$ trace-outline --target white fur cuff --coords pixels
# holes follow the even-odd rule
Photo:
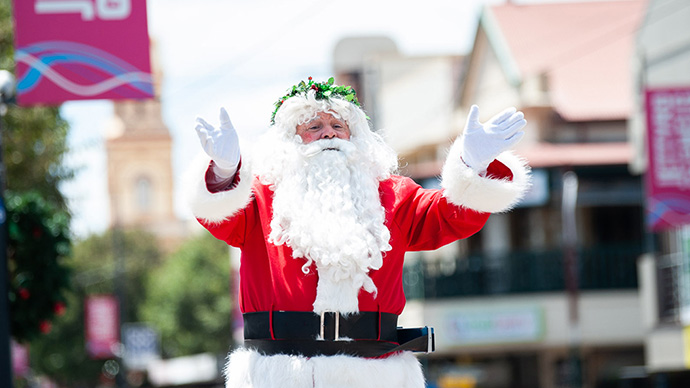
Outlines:
[[[244,208],[250,202],[253,177],[247,163],[243,162],[238,173],[240,174],[240,180],[237,186],[230,190],[216,193],[212,193],[208,191],[205,180],[205,174],[210,162],[209,158],[201,158],[201,160],[192,164],[192,165],[187,173],[186,186],[188,192],[187,200],[194,216],[209,222],[220,222],[233,215],[239,210]]]
[[[530,169],[525,161],[509,151],[505,151],[496,158],[513,172],[513,180],[482,177],[463,162],[461,158],[462,152],[462,135],[454,142],[442,172],[442,186],[444,190],[444,196],[452,203],[458,206],[482,212],[498,213],[510,210],[522,199],[530,186]]]

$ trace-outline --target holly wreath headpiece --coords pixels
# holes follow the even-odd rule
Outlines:
[[[294,96],[303,94],[305,95],[311,90],[315,90],[315,98],[318,100],[328,99],[334,96],[340,96],[343,100],[348,101],[361,108],[361,106],[357,99],[355,90],[350,86],[344,86],[334,85],[334,78],[330,77],[326,82],[314,82],[311,76],[309,77],[307,82],[302,81],[298,84],[289,89],[287,94],[282,97],[274,104],[275,109],[271,117],[271,125],[275,124],[275,116],[280,108],[287,99]]]

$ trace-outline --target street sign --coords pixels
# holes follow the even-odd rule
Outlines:
[[[149,364],[152,360],[156,360],[160,358],[159,341],[159,336],[156,330],[148,325],[140,323],[125,323],[122,328],[122,335],[124,347],[124,355],[123,360],[126,367],[130,370],[146,370]]]

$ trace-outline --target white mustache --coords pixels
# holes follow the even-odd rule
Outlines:
[[[326,150],[342,152],[349,157],[356,151],[356,147],[349,141],[337,138],[329,139],[317,140],[311,143],[299,146],[299,148],[302,155],[308,158],[315,156]]]

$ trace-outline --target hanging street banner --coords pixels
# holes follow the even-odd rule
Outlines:
[[[85,324],[86,346],[87,354],[93,359],[102,359],[115,357],[120,343],[119,305],[117,299],[111,295],[98,295],[96,296],[89,296],[85,301]]]
[[[153,97],[153,82],[151,73],[146,4],[146,0],[13,0],[15,28],[15,53],[18,105],[55,104],[70,100],[103,99],[140,99]]]
[[[646,178],[647,194],[647,226],[655,232],[690,224],[690,87],[683,88],[651,89],[646,90],[647,141],[648,147],[648,169]]]

